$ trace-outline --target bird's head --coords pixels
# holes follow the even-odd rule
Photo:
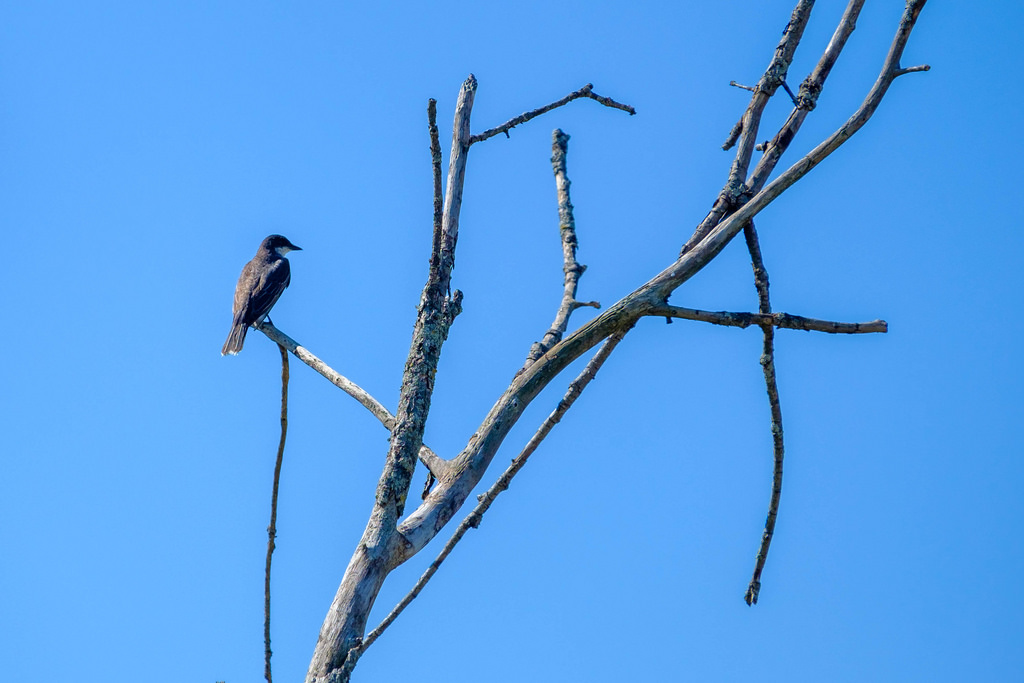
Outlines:
[[[261,245],[261,248],[267,251],[276,253],[283,258],[288,252],[293,251],[301,250],[301,248],[293,244],[285,237],[281,235],[275,234],[267,237]]]

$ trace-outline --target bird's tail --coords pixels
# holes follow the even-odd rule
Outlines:
[[[240,322],[234,322],[228,337],[222,349],[222,355],[237,355],[242,348],[248,328],[248,326]]]

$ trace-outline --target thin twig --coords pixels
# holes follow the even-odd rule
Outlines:
[[[931,66],[926,64],[924,65],[919,65],[911,67],[897,69],[895,74],[897,77],[903,75],[910,73],[925,72],[930,71]]]
[[[379,625],[362,640],[361,644],[349,652],[346,662],[353,656],[353,650],[358,650],[357,657],[363,653],[420,593],[468,530],[478,526],[483,516],[500,493],[508,489],[511,481],[550,432],[574,403],[625,335],[626,331],[619,331],[609,337],[575,380],[570,385],[556,408],[545,420],[521,452],[487,492],[481,495],[475,508],[459,525],[436,558],[413,587]]]
[[[562,299],[553,323],[542,339],[532,346],[523,369],[534,362],[553,346],[560,341],[565,332],[572,312],[577,308],[584,306],[600,308],[600,304],[596,302],[580,302],[576,300],[579,279],[587,267],[577,262],[575,255],[578,245],[575,223],[569,190],[572,182],[567,178],[567,147],[570,136],[557,128],[553,133],[551,161],[555,177],[558,203],[559,227],[562,245],[564,278]]]
[[[796,95],[793,93],[788,84],[784,79],[782,82],[782,86],[790,97],[793,104],[796,106],[798,105],[798,101]]]
[[[280,421],[281,429],[273,479],[270,524],[267,529],[268,535],[268,541],[265,568],[265,598],[264,602],[265,614],[264,632],[265,646],[265,678],[268,683],[272,683],[271,665],[270,616],[271,598],[270,589],[272,556],[275,548],[277,508],[280,475],[287,432],[287,408],[289,373],[288,350],[283,346],[279,345],[282,362],[282,380]]]
[[[594,100],[605,106],[625,111],[632,115],[636,113],[634,108],[606,97],[600,96],[593,92],[593,85],[588,83],[582,88],[573,92],[559,100],[534,110],[522,114],[496,127],[470,137],[469,144],[483,141],[504,132],[508,137],[508,131],[513,128],[551,110],[562,106],[576,99],[587,98]]]
[[[333,369],[307,349],[269,322],[264,322],[256,327],[273,341],[287,350],[322,376],[356,400],[367,409],[390,431],[394,428],[395,418],[379,401],[359,386]],[[432,472],[439,476],[446,469],[445,461],[430,449],[424,445],[419,452],[420,461]]]
[[[430,139],[430,146],[432,165],[433,189],[433,235],[430,262],[430,273],[435,274],[440,262],[443,209],[442,160],[438,129],[436,122],[436,100],[432,98],[428,100],[428,132]]]
[[[766,314],[743,312],[716,312],[669,305],[654,306],[644,314],[648,316],[684,319],[710,323],[718,325],[745,328],[754,325],[770,325],[778,328],[841,334],[887,333],[887,323],[881,319],[862,323],[847,323],[815,319],[783,313]]]
[[[781,405],[777,386],[774,353],[774,326],[766,323],[761,325],[763,332],[763,349],[760,361],[763,371],[770,407],[774,465],[771,497],[763,534],[756,558],[754,572],[745,595],[745,600],[748,605],[756,604],[761,586],[760,577],[765,564],[775,527],[781,495],[784,453],[784,444]],[[771,313],[768,276],[764,263],[754,222],[750,220],[744,228],[745,240],[750,254],[755,284],[759,300],[759,313],[766,315]]]

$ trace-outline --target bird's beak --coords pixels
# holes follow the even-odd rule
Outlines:
[[[291,246],[291,250],[296,251],[301,251],[302,249],[303,248],[293,245]]]

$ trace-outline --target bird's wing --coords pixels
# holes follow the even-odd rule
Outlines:
[[[248,299],[248,310],[244,318],[245,322],[249,324],[262,320],[269,312],[290,282],[290,267],[287,259],[279,259],[274,262],[256,278],[252,292]]]
[[[249,261],[243,268],[236,286],[233,305],[233,315],[236,322],[242,322],[248,315],[252,293],[257,283],[257,268],[253,261]]]

